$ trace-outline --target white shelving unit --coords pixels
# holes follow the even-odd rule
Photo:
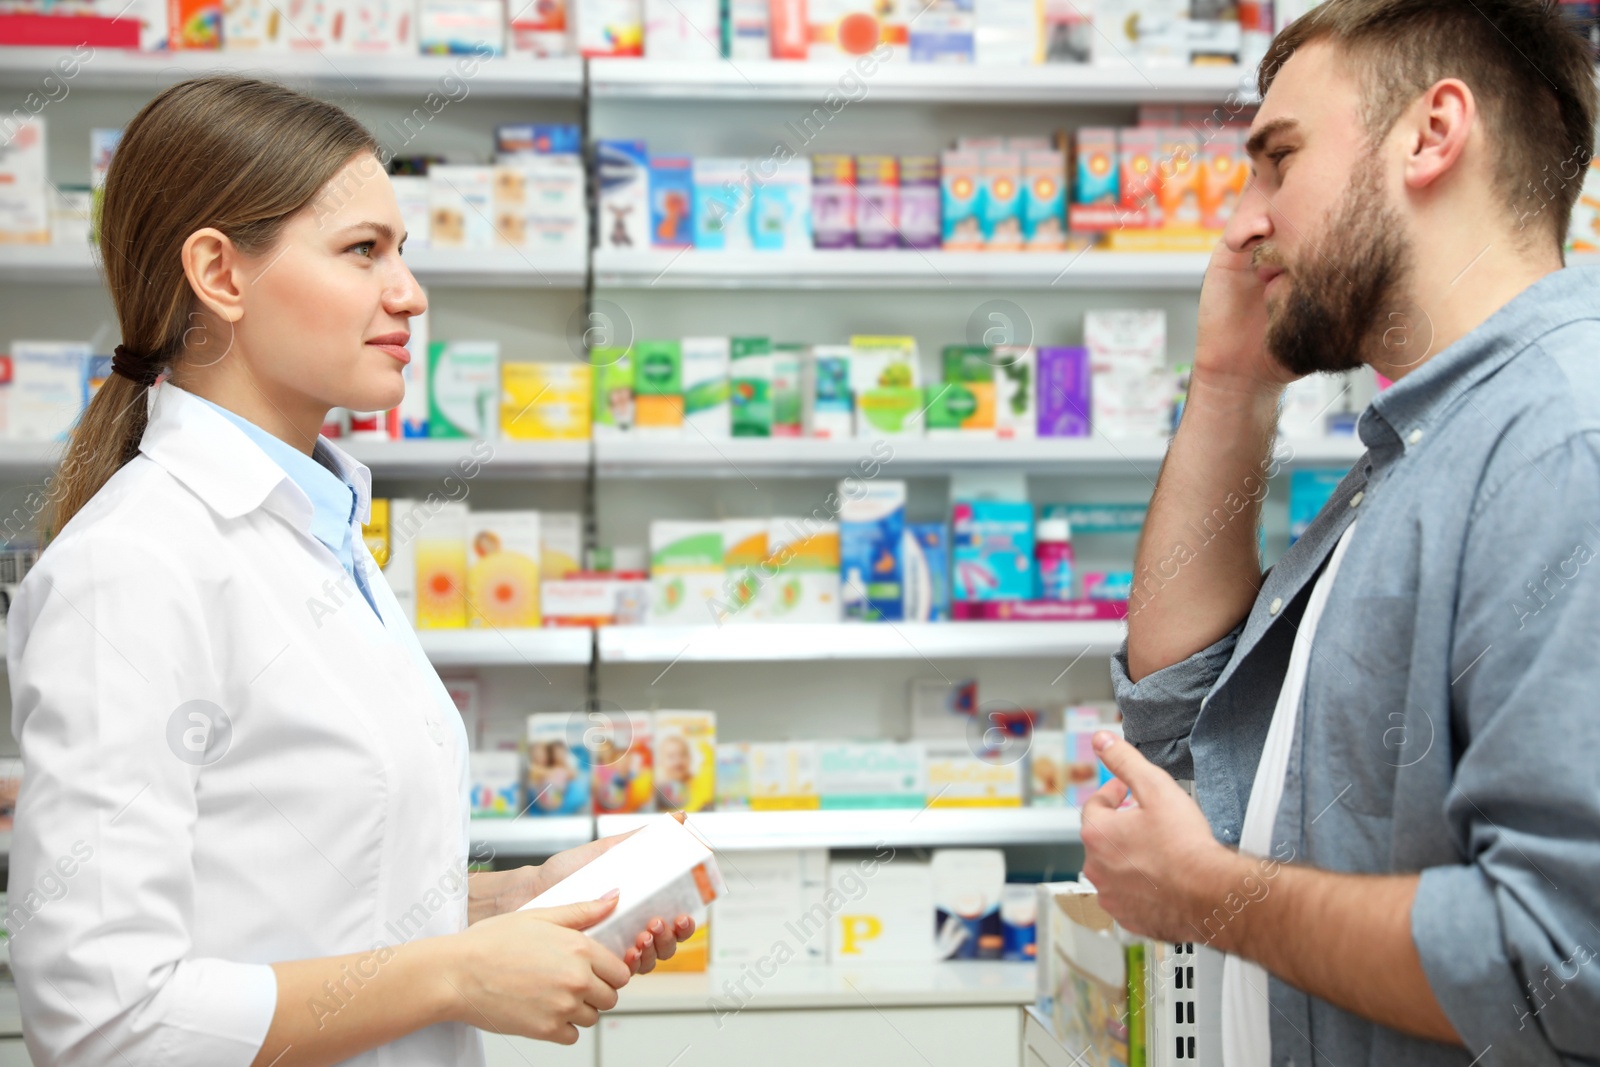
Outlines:
[[[582,289],[588,272],[587,256],[579,255],[557,259],[525,250],[501,248],[479,250],[419,247],[406,249],[405,260],[421,283],[436,288],[527,288]],[[30,284],[99,285],[102,279],[96,251],[90,245],[17,245],[0,245],[0,281]]]
[[[371,469],[375,476],[395,478],[439,478],[464,463],[478,463],[473,479],[510,480],[571,480],[585,478],[592,454],[589,441],[490,441],[484,453],[482,443],[469,440],[429,440],[401,441],[342,440],[339,445]]]
[[[1129,253],[1085,250],[1057,253],[951,252],[936,250],[821,250],[793,253],[746,253],[659,249],[632,251],[600,248],[592,253],[597,285],[625,289],[800,289],[829,290],[931,288],[969,289],[1152,290],[1198,290],[1209,256],[1193,253]]]
[[[935,660],[995,657],[1069,660],[1080,655],[1109,655],[1120,646],[1126,628],[1122,622],[981,622],[792,624],[736,624],[677,627],[645,626],[606,626],[597,631],[597,657],[600,664],[659,663],[816,662],[839,660]]]
[[[470,856],[473,862],[483,862],[492,857],[514,857],[550,855],[594,840],[595,821],[589,816],[524,816],[513,818],[476,818],[471,820],[470,833],[472,844]]]
[[[152,94],[183,79],[214,72],[255,74],[317,91],[373,95],[414,95],[439,90],[442,79],[451,76],[467,84],[473,94],[496,97],[575,100],[581,98],[585,78],[581,59],[519,60],[505,57],[483,60],[470,56],[400,56],[327,53],[267,53],[186,51],[149,53],[97,47],[69,78],[56,66],[68,49],[48,47],[0,47],[0,88],[34,88],[49,74],[76,88]]]
[[[730,851],[815,848],[925,848],[971,846],[1072,844],[1081,841],[1079,812],[1068,808],[1023,807],[1019,808],[945,808],[747,812],[708,812],[689,815],[686,823],[717,851]],[[596,818],[597,835],[603,837],[636,829],[653,815],[601,815]]]
[[[454,630],[418,630],[418,638],[430,661],[437,667],[495,666],[587,666],[592,660],[593,631],[586,628],[534,628],[524,629],[485,628]]]
[[[923,104],[1119,104],[1145,102],[1223,103],[1232,92],[1247,100],[1254,98],[1254,80],[1243,68],[1229,66],[1153,68],[1124,64],[1116,66],[1049,65],[1025,67],[931,64],[913,64],[905,60],[883,62],[865,76],[852,66],[805,62],[759,61],[683,62],[594,59],[589,64],[589,90],[593,97],[616,99],[805,101],[820,107],[826,94],[852,73],[865,88],[857,102],[903,102]]]
[[[1098,435],[1086,438],[970,439],[929,437],[874,440],[827,440],[796,438],[740,438],[713,440],[703,437],[662,440],[603,438],[594,441],[596,474],[602,478],[745,478],[842,477],[867,457],[879,464],[883,475],[890,477],[921,477],[947,474],[953,470],[1021,470],[1027,473],[1084,476],[1154,476],[1168,449],[1166,439],[1114,439]],[[1357,437],[1330,437],[1280,442],[1279,453],[1286,467],[1351,465],[1366,449]]]
[[[779,968],[770,980],[764,981],[752,1003],[761,1010],[889,1008],[907,1006],[973,1007],[983,1005],[1026,1006],[1036,999],[1034,968],[1029,963],[982,960],[966,960],[923,964],[890,964],[807,966],[797,964]],[[712,998],[726,997],[723,980],[740,978],[740,969],[722,971],[714,968],[702,974],[659,973],[632,981],[620,993],[616,1014],[705,1011]]]

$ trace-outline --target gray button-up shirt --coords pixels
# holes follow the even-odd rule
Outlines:
[[[1431,988],[1467,1050],[1403,1036],[1272,980],[1273,1065],[1552,1065],[1600,1061],[1600,562],[1600,268],[1567,268],[1539,280],[1470,333],[1376,397],[1357,426],[1367,450],[1306,533],[1267,574],[1251,612],[1235,632],[1189,658],[1131,683],[1124,649],[1113,659],[1112,674],[1129,741],[1177,778],[1194,778],[1197,799],[1221,842],[1236,844],[1300,615],[1316,575],[1349,522],[1360,518],[1316,632],[1302,709],[1273,836],[1273,854],[1335,872],[1421,872],[1411,919],[1412,934]],[[1158,589],[1143,610],[1164,610]]]

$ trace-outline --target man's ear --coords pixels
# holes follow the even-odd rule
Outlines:
[[[1412,190],[1425,188],[1453,169],[1462,155],[1476,125],[1477,113],[1475,98],[1470,88],[1459,78],[1445,78],[1434,84],[1400,120],[1408,148],[1404,174],[1405,182]]]
[[[187,238],[182,247],[182,263],[192,290],[209,311],[223,321],[236,323],[243,315],[243,294],[247,282],[242,255],[230,238],[215,228],[207,227],[196,231]]]

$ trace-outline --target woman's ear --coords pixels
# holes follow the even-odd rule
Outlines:
[[[247,283],[242,255],[229,237],[211,226],[196,231],[187,238],[182,247],[182,261],[186,276],[193,291],[210,312],[229,323],[237,322],[243,316],[243,294]]]

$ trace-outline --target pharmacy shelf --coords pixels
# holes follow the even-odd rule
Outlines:
[[[1198,290],[1209,257],[1202,253],[1141,253],[1086,250],[1060,253],[953,252],[937,250],[817,250],[802,252],[729,252],[682,250],[622,250],[599,248],[592,253],[596,286],[622,288],[849,290],[950,288],[954,289],[1137,290]]]
[[[1233,66],[1153,68],[1124,64],[1113,66],[1081,66],[1058,64],[1026,66],[915,64],[901,58],[878,64],[871,74],[861,75],[851,66],[826,62],[750,61],[668,61],[594,59],[589,62],[589,89],[594,98],[681,100],[804,101],[822,109],[831,89],[853,106],[868,102],[904,102],[930,104],[1191,103],[1225,103],[1233,93],[1239,101],[1254,100],[1253,72]]]
[[[1071,845],[1081,841],[1079,812],[1070,808],[1019,807],[1015,808],[944,808],[746,812],[707,812],[688,815],[686,823],[714,849],[726,851],[814,848],[924,848],[975,845]],[[596,818],[596,833],[603,837],[636,829],[658,815],[601,815]],[[733,859],[725,877],[736,878],[737,860]]]
[[[60,285],[98,285],[102,281],[97,257],[90,245],[0,244],[0,280],[15,284]]]
[[[658,972],[632,980],[619,994],[618,1004],[609,1014],[636,1014],[707,1011],[709,1006],[726,1005],[725,1010],[848,1009],[877,1010],[898,1007],[1026,1006],[1036,999],[1035,966],[1028,962],[962,960],[921,964],[807,965],[795,960],[754,984],[748,983],[751,967],[712,967],[701,973]],[[729,996],[729,982],[744,982],[749,997]],[[730,880],[738,877],[725,870]]]
[[[462,481],[477,479],[523,479],[573,480],[586,478],[591,453],[589,441],[509,441],[433,440],[369,441],[337,440],[338,445],[370,468],[375,477],[440,479],[453,474]],[[441,487],[440,492],[447,495],[451,487]]]
[[[1099,435],[1087,438],[983,439],[934,437],[866,440],[829,440],[798,438],[741,438],[714,440],[694,434],[680,439],[602,438],[594,442],[596,474],[603,478],[742,478],[754,483],[776,477],[939,477],[958,469],[1006,469],[1042,475],[1141,475],[1153,479],[1166,453],[1167,440],[1160,438],[1118,440]],[[1331,437],[1282,441],[1278,447],[1281,465],[1288,467],[1350,466],[1365,452],[1357,437]]]
[[[70,76],[58,66],[71,49],[55,47],[0,47],[0,87],[35,88],[47,75],[75,89],[152,92],[187,78],[218,72],[246,73],[322,92],[421,97],[434,92],[441,98],[460,99],[462,86],[473,96],[578,100],[582,96],[584,76],[581,59],[528,60],[505,57],[483,60],[470,56],[395,55],[362,55],[327,52],[264,53],[187,51],[150,53],[97,47]]]
[[[486,862],[493,857],[546,856],[590,842],[594,836],[594,821],[586,816],[527,816],[501,819],[489,818],[475,818],[470,821],[471,855],[472,862]]]
[[[1121,621],[1086,622],[991,622],[786,624],[732,623],[721,626],[611,626],[598,629],[597,653],[600,664],[706,663],[853,660],[932,660],[966,658],[1023,658],[1060,659],[1064,664],[1081,655],[1108,656],[1120,646],[1126,627]]]
[[[582,289],[587,281],[587,258],[584,253],[560,257],[510,248],[472,249],[416,247],[405,250],[405,261],[422,283],[433,288],[531,288]],[[18,283],[47,284],[101,284],[101,274],[96,250],[90,245],[0,245],[0,280]]]
[[[520,666],[586,666],[592,661],[593,631],[587,628],[495,628],[417,631],[418,638],[431,663],[437,667]]]

